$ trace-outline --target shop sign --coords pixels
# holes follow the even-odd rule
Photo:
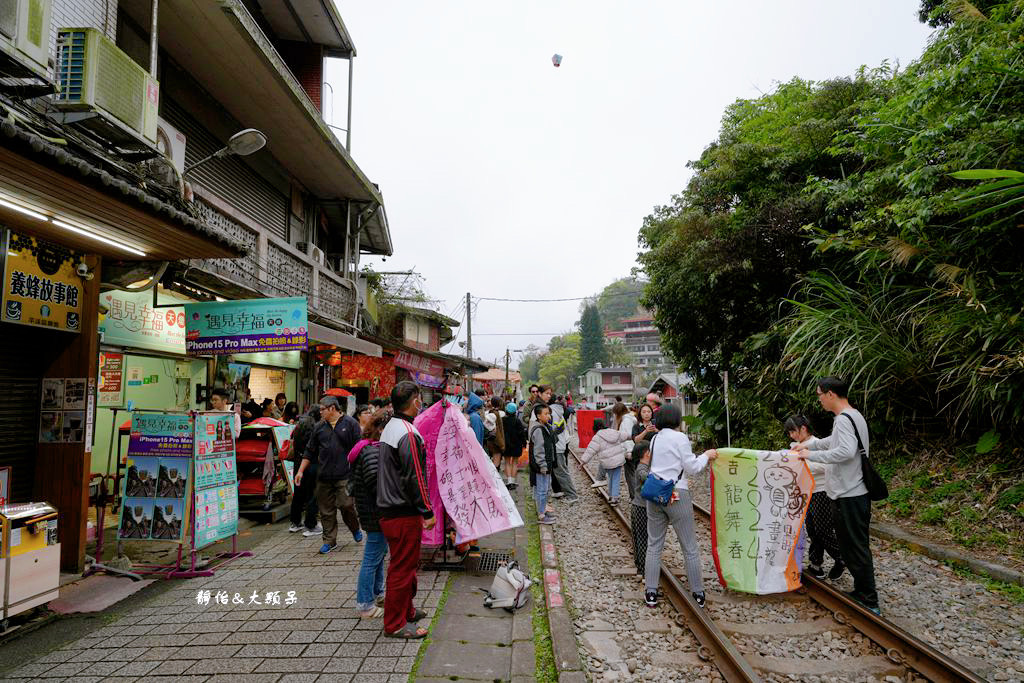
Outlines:
[[[186,323],[186,354],[191,355],[216,355],[274,351],[306,350],[308,345],[307,299],[303,297],[192,303],[185,304]]]
[[[99,374],[98,407],[122,407],[124,398],[124,355],[119,353],[100,352]]]
[[[133,540],[156,540],[181,542],[188,527],[186,515],[188,497],[191,490],[190,474],[191,458],[194,439],[192,417],[183,414],[135,413],[132,417],[125,476],[122,480],[122,505],[117,535],[118,539]]]
[[[116,290],[102,293],[99,298],[108,310],[99,327],[103,335],[103,344],[153,350],[179,355],[185,355],[185,314],[183,305],[166,308],[153,308],[152,292],[128,292]],[[169,303],[179,299],[162,296],[159,300]]]
[[[414,371],[410,373],[414,382],[418,385],[433,388],[439,388],[443,386],[444,382],[444,377],[438,377],[424,373]]]
[[[395,358],[394,364],[409,371],[437,377],[443,377],[444,366],[436,360],[408,352],[402,350]]]
[[[299,351],[280,351],[276,352],[267,352],[249,353],[238,359],[247,363],[282,368],[287,368],[298,369],[302,367],[301,354]]]
[[[76,272],[76,266],[82,256],[62,246],[12,231],[8,233],[2,295],[3,321],[79,333],[81,326],[83,288],[81,279]]]

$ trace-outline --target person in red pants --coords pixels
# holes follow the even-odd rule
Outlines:
[[[416,609],[413,603],[417,588],[416,573],[419,561],[422,531],[434,528],[436,520],[429,503],[426,475],[426,447],[412,420],[418,415],[421,405],[418,387],[411,381],[398,382],[391,392],[391,403],[395,413],[381,434],[378,476],[377,505],[380,515],[380,528],[388,544],[391,559],[387,570],[384,612],[384,636],[411,639],[426,637],[428,630],[416,624],[426,616],[425,611]]]

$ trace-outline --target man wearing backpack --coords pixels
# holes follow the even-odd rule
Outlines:
[[[880,614],[870,544],[871,497],[864,475],[870,464],[861,460],[869,457],[868,425],[861,413],[849,404],[847,383],[839,378],[825,377],[817,381],[817,395],[822,408],[836,415],[831,436],[796,446],[796,454],[801,458],[830,465],[825,483],[825,491],[832,503],[839,549],[842,558],[854,579],[854,590],[848,595],[876,614]]]

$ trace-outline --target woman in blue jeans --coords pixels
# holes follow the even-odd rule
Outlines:
[[[383,614],[382,602],[385,582],[384,563],[389,548],[381,531],[378,510],[376,505],[378,461],[380,449],[379,438],[390,417],[389,411],[379,408],[369,420],[364,429],[364,438],[355,445],[348,455],[350,466],[348,481],[349,492],[354,498],[361,527],[366,533],[364,552],[357,585],[357,605],[361,618],[380,618]]]

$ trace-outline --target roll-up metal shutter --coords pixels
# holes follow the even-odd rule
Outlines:
[[[39,428],[39,416],[41,377],[36,363],[29,362],[25,355],[33,353],[31,346],[26,344],[26,335],[21,333],[26,328],[6,323],[0,323],[0,436],[0,466],[12,467],[10,499],[14,502],[28,502],[32,494]]]
[[[229,155],[206,163],[189,173],[189,178],[212,191],[266,229],[284,240],[288,240],[290,200],[237,157]],[[224,146],[183,108],[166,97],[161,103],[161,116],[178,129],[186,136],[186,167],[220,150]]]

